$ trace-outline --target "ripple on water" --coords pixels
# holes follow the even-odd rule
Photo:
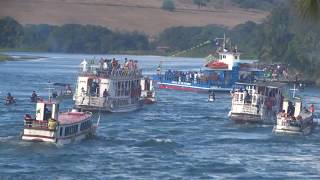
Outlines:
[[[0,96],[4,96],[7,92],[11,92],[17,99],[17,104],[13,106],[6,106],[0,103],[0,178],[31,179],[179,179],[319,179],[320,129],[316,129],[314,134],[305,137],[289,136],[276,136],[272,134],[272,126],[241,125],[235,124],[228,119],[227,115],[230,109],[230,94],[216,93],[216,101],[212,103],[207,103],[207,94],[201,94],[163,90],[157,91],[158,102],[139,111],[119,114],[111,113],[101,115],[101,122],[96,136],[76,144],[61,146],[54,146],[42,143],[21,142],[19,135],[22,129],[24,113],[33,113],[35,109],[34,104],[29,102],[29,97],[32,91],[36,90],[41,96],[46,97],[45,83],[50,80],[58,82],[75,84],[78,65],[83,58],[90,58],[94,55],[46,54],[40,54],[30,53],[30,55],[45,57],[32,61],[26,61],[1,63],[0,70]],[[170,58],[166,65],[168,68],[197,69],[202,65],[203,61],[198,59],[182,58]],[[153,71],[164,57],[132,56],[128,58],[141,60],[143,68],[149,73]],[[306,102],[315,104],[319,110],[320,100],[317,96],[318,89],[307,89],[302,93],[307,97]],[[72,106],[72,101],[64,101],[60,107],[64,109]],[[125,56],[112,55],[107,58]],[[316,111],[318,118],[320,113]]]

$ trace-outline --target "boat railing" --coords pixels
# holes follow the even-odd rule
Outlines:
[[[121,80],[122,79],[126,79],[130,78],[137,79],[141,78],[142,74],[142,69],[138,69],[134,68],[133,69],[125,68],[118,68],[116,69],[101,69],[84,71],[80,71],[79,74],[81,76],[90,76],[104,78],[108,78],[117,80],[117,79]]]
[[[29,128],[35,128],[44,129],[48,129],[48,121],[41,121],[33,119],[25,119],[24,122],[24,127]]]
[[[90,97],[89,101],[89,105],[102,107],[103,106],[104,106],[108,99],[106,98],[108,97],[94,97],[90,96],[89,99]]]
[[[243,112],[249,114],[257,114],[257,108],[253,106],[249,105],[244,105],[243,108]]]
[[[134,78],[132,79],[136,78],[140,79],[142,76],[142,69],[133,69],[123,68],[119,68],[121,69],[112,70],[110,76],[111,79],[115,80],[119,80],[123,79]]]

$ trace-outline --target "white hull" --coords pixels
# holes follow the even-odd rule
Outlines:
[[[301,135],[307,135],[311,133],[313,129],[313,126],[309,126],[304,128],[301,128],[289,126],[282,126],[278,125],[273,128],[273,132],[277,134],[284,134]]]
[[[308,135],[312,133],[313,129],[317,126],[317,122],[314,122],[313,119],[313,115],[309,114],[302,114],[302,115],[305,119],[298,121],[302,123],[299,124],[295,123],[290,123],[291,119],[289,117],[289,120],[286,120],[285,117],[279,117],[277,121],[277,125],[274,126],[273,131],[276,134],[284,134],[303,135]]]
[[[116,107],[109,106],[99,107],[95,106],[91,106],[75,105],[75,108],[82,109],[80,110],[87,111],[92,111],[109,112],[117,113],[120,112],[130,112],[138,110],[142,107],[142,104],[140,102],[135,104],[124,105]]]
[[[59,145],[63,145],[78,142],[87,138],[95,134],[96,127],[93,127],[92,128],[82,132],[76,134],[71,136],[65,137],[55,137],[55,132],[51,131],[44,130],[40,130],[24,129],[23,136],[22,134],[21,139],[25,141],[38,142],[42,142],[53,143]]]
[[[202,91],[209,92],[207,91],[222,92],[229,92],[233,89],[231,87],[227,88],[224,88],[216,86],[206,87],[194,86],[186,84],[172,83],[157,82],[158,87],[161,89],[169,89],[182,90],[189,91],[187,90],[194,91]]]

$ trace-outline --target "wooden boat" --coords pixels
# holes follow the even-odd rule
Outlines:
[[[82,110],[109,112],[128,112],[137,110],[142,107],[142,102],[140,101],[141,93],[140,81],[142,76],[142,70],[138,66],[138,62],[131,60],[127,61],[121,66],[117,60],[113,59],[114,60],[106,60],[100,61],[100,66],[90,63],[89,65],[85,59],[81,64],[81,69],[79,73],[75,92],[73,98],[75,102],[75,107]]]
[[[26,114],[24,118],[24,126],[21,138],[22,140],[27,141],[45,142],[57,144],[66,144],[74,142],[79,141],[95,134],[95,132],[98,126],[99,120],[98,120],[97,124],[93,124],[92,116],[92,112],[80,112],[76,111],[66,112],[59,112],[59,101],[55,101],[50,99],[47,101],[41,100],[37,101],[36,106],[36,113],[34,119],[30,114]]]
[[[229,114],[230,119],[236,122],[243,123],[252,123],[275,124],[276,122],[276,115],[281,108],[281,104],[283,99],[283,92],[285,89],[285,84],[277,83],[263,82],[251,83],[253,84],[245,83],[237,83],[234,90],[232,92],[232,99],[231,110]]]
[[[285,99],[283,103],[283,108],[282,112],[278,113],[277,118],[277,122],[273,129],[273,132],[277,134],[289,134],[302,135],[306,135],[311,134],[314,128],[315,128],[317,124],[318,123],[313,120],[314,118],[313,112],[310,111],[305,108],[302,108],[302,102],[301,98],[296,97],[292,99]]]

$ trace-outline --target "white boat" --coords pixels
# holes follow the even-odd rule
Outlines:
[[[78,78],[76,90],[74,94],[75,108],[83,110],[110,112],[127,112],[136,110],[141,108],[142,104],[140,100],[141,90],[140,82],[142,75],[142,70],[138,68],[138,62],[133,60],[127,61],[121,66],[117,60],[113,59],[114,60],[102,60],[98,66],[93,63],[87,63],[85,59],[81,64],[81,69]]]
[[[234,90],[231,91],[232,97],[232,101],[231,110],[229,114],[230,119],[236,122],[245,123],[251,123],[276,124],[276,116],[281,108],[281,104],[283,100],[283,93],[285,90],[285,84],[280,83],[264,82],[253,83],[255,84],[241,83],[236,83]]]
[[[21,139],[25,141],[44,142],[52,143],[61,145],[79,141],[95,134],[99,121],[97,124],[93,124],[92,116],[92,112],[79,112],[75,111],[69,112],[63,112],[59,113],[59,102],[49,99],[48,101],[40,100],[36,103],[36,114],[34,118],[30,115],[26,113],[24,120],[24,126],[22,134]]]
[[[301,98],[295,97],[292,99],[285,99],[283,103],[283,108],[282,112],[278,113],[277,118],[277,122],[273,129],[273,132],[277,134],[288,134],[303,135],[307,135],[311,133],[313,129],[317,126],[317,122],[313,121],[314,116],[312,112],[311,112],[305,108],[302,108],[302,102]]]
[[[141,100],[142,100],[144,104],[152,104],[156,102],[156,95],[154,86],[153,82],[154,84],[153,80],[147,77],[145,77],[141,79]]]

